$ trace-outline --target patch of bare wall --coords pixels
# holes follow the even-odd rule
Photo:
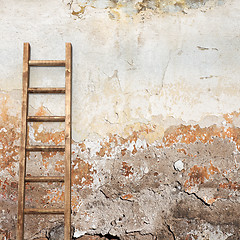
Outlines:
[[[0,14],[4,20],[0,28],[4,36],[0,46],[0,69],[2,73],[0,77],[0,224],[0,240],[16,240],[18,172],[21,116],[21,92],[22,42],[29,41],[32,47],[32,59],[64,59],[64,42],[73,42],[73,122],[72,159],[72,238],[80,240],[106,240],[110,239],[133,240],[234,240],[240,239],[240,141],[239,60],[239,5],[237,0],[224,1],[187,1],[48,1],[48,5],[37,2],[9,0],[8,4],[3,4]],[[26,216],[25,240],[63,240],[63,218],[54,216]],[[64,191],[61,183],[38,184],[32,183],[26,185],[26,207],[63,207]],[[27,161],[27,175],[60,175],[64,174],[63,153],[29,153]],[[64,123],[40,123],[36,122],[28,125],[28,143],[33,144],[64,144]],[[38,95],[30,97],[29,114],[37,116],[64,115],[64,98]],[[64,69],[30,69],[32,87],[48,86],[63,87]]]

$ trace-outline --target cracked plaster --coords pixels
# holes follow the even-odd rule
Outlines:
[[[29,41],[32,47],[32,59],[64,59],[64,42],[71,41],[73,45],[73,120],[72,163],[72,223],[74,227],[74,237],[80,239],[85,234],[90,240],[90,235],[103,238],[113,236],[124,240],[137,239],[173,239],[226,240],[239,238],[239,186],[239,125],[240,119],[239,108],[238,65],[239,5],[237,0],[227,1],[176,1],[169,1],[167,7],[163,7],[164,1],[96,1],[84,3],[80,1],[50,1],[46,4],[11,0],[4,3],[0,11],[2,18],[1,62],[0,93],[0,180],[1,192],[0,237],[5,240],[15,239],[18,170],[20,135],[22,42]],[[49,207],[63,204],[64,192],[61,184],[47,184],[42,187],[38,184],[27,184],[26,205]],[[26,239],[61,239],[64,235],[53,229],[61,229],[62,218],[51,217],[27,218]],[[28,157],[27,174],[63,174],[63,153],[31,153]],[[28,131],[30,144],[64,144],[63,123],[54,125],[31,123]],[[35,115],[64,115],[64,101],[59,98],[39,96],[30,98],[29,113]],[[50,69],[42,70],[33,69],[30,74],[32,86],[64,86],[63,72]],[[174,170],[174,164],[179,160],[185,165],[181,171]]]

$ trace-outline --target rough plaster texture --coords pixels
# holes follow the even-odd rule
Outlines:
[[[31,42],[31,59],[64,59],[64,42],[73,42],[73,130],[72,153],[72,213],[73,239],[111,239],[216,240],[236,240],[240,238],[240,183],[239,179],[240,139],[239,63],[240,9],[239,0],[134,0],[59,1],[55,0],[45,1],[1,1],[0,16],[1,23],[0,62],[0,186],[0,240],[16,239],[16,223],[19,149],[20,139],[22,50],[23,42]],[[61,184],[27,184],[26,189],[26,205],[32,207],[56,207],[63,205],[64,191]],[[63,239],[62,217],[26,216],[26,239]],[[63,153],[30,153],[27,162],[27,175],[60,175],[64,173]],[[31,123],[28,128],[29,144],[64,144],[64,124]],[[64,99],[60,96],[30,96],[29,111],[30,115],[64,115]],[[32,68],[31,73],[31,86],[64,86],[64,69]]]

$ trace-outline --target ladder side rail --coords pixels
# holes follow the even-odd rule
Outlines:
[[[65,71],[65,181],[64,208],[64,240],[70,240],[71,236],[71,91],[72,91],[71,87],[72,83],[72,48],[71,43],[66,43],[66,48]]]
[[[27,133],[27,126],[28,104],[28,91],[27,93],[29,82],[29,67],[30,51],[30,47],[29,43],[24,43],[23,62],[23,69],[22,82],[23,86],[22,95],[22,116],[21,137],[20,155],[19,170],[19,175],[18,196],[18,210],[17,215],[18,219],[17,224],[17,240],[23,240],[24,238],[24,219],[25,197],[25,186],[26,164],[26,155]]]

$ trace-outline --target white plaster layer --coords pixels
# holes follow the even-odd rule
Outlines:
[[[117,19],[111,19],[106,9],[101,5],[92,8],[88,7],[82,18],[76,18],[72,13],[73,9],[69,10],[69,5],[60,1],[49,1],[47,5],[41,2],[21,1],[10,0],[2,2],[1,13],[1,19],[0,69],[2,74],[0,80],[0,88],[4,90],[21,89],[22,55],[22,42],[30,42],[32,49],[32,59],[64,59],[65,52],[64,42],[72,42],[73,48],[73,136],[75,140],[81,140],[90,136],[99,135],[105,135],[110,131],[121,132],[126,124],[138,122],[151,122],[154,116],[160,116],[163,120],[172,117],[187,122],[195,122],[203,120],[207,115],[219,116],[225,113],[239,110],[240,106],[239,96],[240,88],[238,83],[240,74],[239,65],[240,58],[238,53],[240,29],[239,23],[240,17],[238,0],[227,1],[224,5],[202,11],[195,9],[188,10],[187,14],[181,13],[163,14],[151,12],[142,13],[146,18],[141,20],[141,14],[127,17],[123,14]],[[32,80],[35,85],[55,86],[63,84],[63,71],[50,70],[46,72],[42,69],[36,74],[32,71]],[[214,121],[209,120],[204,124],[212,124]],[[51,103],[55,105],[55,101],[51,98]],[[63,109],[60,105],[55,110]]]

